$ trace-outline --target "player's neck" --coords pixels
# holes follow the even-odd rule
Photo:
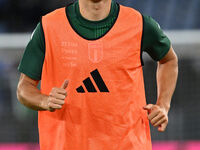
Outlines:
[[[79,0],[79,4],[80,12],[83,17],[88,20],[95,21],[97,21],[102,20],[108,16],[111,8],[111,0]]]

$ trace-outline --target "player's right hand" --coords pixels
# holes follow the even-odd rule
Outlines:
[[[53,112],[57,109],[61,109],[62,107],[65,103],[65,98],[67,97],[67,93],[66,89],[68,86],[69,80],[65,80],[60,88],[55,87],[53,88],[52,89],[47,99],[46,108],[46,110]]]

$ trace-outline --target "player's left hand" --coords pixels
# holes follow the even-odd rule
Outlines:
[[[145,106],[144,109],[145,110],[149,111],[148,112],[148,118],[151,123],[154,127],[158,127],[158,131],[163,132],[164,132],[168,124],[168,112],[165,108],[161,107],[158,105],[149,104]]]

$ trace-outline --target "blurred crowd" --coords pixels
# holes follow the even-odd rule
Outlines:
[[[121,4],[135,8],[139,10],[143,13],[151,16],[155,19],[160,23],[162,28],[167,29],[195,29],[200,28],[200,0],[167,0],[163,1],[159,0],[115,0]],[[33,30],[36,25],[38,21],[40,21],[41,16],[57,8],[65,6],[75,0],[17,0],[0,0],[0,33],[4,32],[29,32]]]
[[[73,0],[56,0],[58,1],[52,0],[24,0],[0,0],[0,32],[30,32],[40,19],[42,15],[46,14],[47,12],[51,11],[56,8],[63,6],[72,1]]]

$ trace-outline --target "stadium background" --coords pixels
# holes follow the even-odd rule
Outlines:
[[[170,38],[179,58],[179,77],[177,87],[173,99],[170,113],[169,114],[169,125],[165,133],[159,133],[154,129],[152,127],[153,150],[200,150],[200,65],[200,0],[116,0],[124,5],[132,7],[139,10],[144,14],[152,16],[157,21],[158,21],[161,27]],[[25,47],[30,38],[31,33],[40,19],[41,16],[55,9],[56,8],[64,6],[73,1],[71,0],[25,0],[0,0],[0,150],[38,150],[37,113],[22,106],[17,100],[15,92],[19,76],[19,72],[17,71],[17,67],[22,56]],[[155,103],[156,97],[156,82],[155,77],[156,67],[156,63],[152,61],[148,55],[144,54],[144,71],[146,90],[146,95],[148,103]]]

